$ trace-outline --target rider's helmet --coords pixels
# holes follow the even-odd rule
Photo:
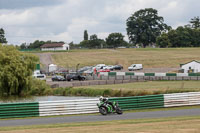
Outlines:
[[[99,100],[102,101],[103,101],[103,96],[100,96]]]

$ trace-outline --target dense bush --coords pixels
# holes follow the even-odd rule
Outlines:
[[[50,86],[45,83],[47,82],[37,79],[33,78],[35,79],[32,79],[29,85],[30,89],[27,93],[26,91],[24,95],[40,95],[38,96],[45,95],[53,95],[53,91],[50,87]]]

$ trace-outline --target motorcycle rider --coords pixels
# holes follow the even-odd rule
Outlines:
[[[115,108],[112,102],[109,101],[108,98],[106,98],[102,96],[100,96],[99,100],[110,105],[112,105],[110,106],[114,109],[112,110],[115,110]]]

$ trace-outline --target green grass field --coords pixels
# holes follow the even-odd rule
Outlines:
[[[120,64],[124,66],[124,68],[126,68],[132,64],[138,64],[136,63],[143,64],[144,69],[145,68],[158,68],[165,67],[163,68],[172,67],[179,67],[180,65],[181,64],[186,63],[192,60],[200,60],[200,48],[147,48],[140,48],[138,49],[131,48],[127,49],[104,49],[82,50],[72,50],[69,52],[54,52],[53,57],[53,62],[58,65],[61,66],[68,68],[76,67],[77,64],[80,63],[80,67],[85,66],[90,66],[98,64],[109,64],[111,65]]]
[[[102,89],[107,89],[118,90],[122,89],[123,90],[133,90],[137,91],[141,90],[150,91],[160,90],[175,89],[188,89],[200,91],[200,81],[147,81],[145,82],[138,82],[122,84],[118,84],[104,85],[86,86],[81,86],[82,89],[83,88]],[[73,87],[76,88],[80,88],[80,87]]]

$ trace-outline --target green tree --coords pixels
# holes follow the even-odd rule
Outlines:
[[[191,24],[192,28],[196,29],[199,28],[200,28],[200,20],[199,16],[193,18],[189,21]]]
[[[80,47],[83,48],[89,48],[90,46],[89,40],[84,40],[80,42]]]
[[[4,33],[5,35],[5,33],[3,29],[4,28],[0,28],[0,43],[7,43]]]
[[[86,29],[84,32],[84,40],[88,40],[88,34]]]
[[[98,39],[100,46],[100,48],[106,48],[107,46],[107,45],[104,39]]]
[[[27,49],[28,47],[26,43],[22,43],[20,46],[20,49]]]
[[[90,40],[98,40],[98,38],[96,34],[94,34],[90,36]]]
[[[73,43],[73,41],[69,43],[70,49],[77,49],[81,46],[80,45],[76,44]]]
[[[170,29],[172,27],[166,26],[168,25],[164,23],[164,21],[163,17],[159,16],[157,10],[152,8],[145,8],[147,9],[142,9],[136,12],[130,17],[128,18],[126,23],[127,27],[126,29],[130,42],[133,43],[137,44],[137,43],[141,44],[145,47],[150,44],[152,44],[156,42],[156,38],[164,31],[166,31]]]
[[[193,29],[193,32],[191,34],[191,45],[194,47],[200,47],[200,29]]]
[[[192,45],[192,40],[191,42],[192,36],[191,35],[193,31],[191,28],[187,27],[185,27],[179,26],[176,30],[178,36],[178,40],[179,44],[178,42],[178,47],[191,47]]]
[[[50,41],[46,41],[48,42],[42,41],[37,40],[32,43],[31,42],[29,46],[28,47],[28,48],[33,49],[41,48],[39,47],[46,43],[53,43]]]
[[[30,89],[30,82],[32,78],[32,73],[36,65],[36,62],[38,62],[38,57],[19,52],[14,46],[5,45],[1,45],[0,43],[0,94],[9,96],[12,95],[20,95]]]
[[[102,41],[100,38],[99,40],[96,34],[94,34],[90,36],[89,44],[89,48],[101,48],[103,44],[102,45]]]
[[[106,43],[109,48],[114,48],[122,46],[124,46],[125,42],[124,44],[125,40],[124,42],[124,36],[120,33],[113,33],[109,34],[109,35],[106,39]]]
[[[160,37],[157,37],[156,44],[160,47],[162,48],[171,47],[171,45],[170,41],[168,37],[168,34],[167,33],[163,33],[163,35],[162,33]]]
[[[90,36],[90,40],[85,40],[81,41],[79,46],[82,48],[87,48],[91,49],[96,48],[101,48],[106,47],[106,44],[104,40],[103,39],[99,39],[96,34],[94,34]]]
[[[159,37],[157,39],[157,45],[161,47],[168,47],[166,46],[171,47],[199,47],[200,45],[200,29],[192,29],[192,28],[187,26],[183,27],[184,26],[179,26],[178,28],[174,30],[170,30],[168,33],[164,33]]]
[[[180,47],[179,38],[179,36],[176,30],[171,30],[167,33],[169,34],[167,34],[171,44],[171,47]]]

